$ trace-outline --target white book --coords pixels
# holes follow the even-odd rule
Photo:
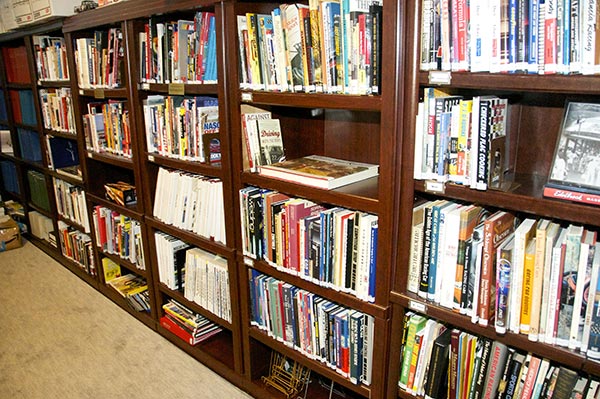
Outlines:
[[[585,307],[583,301],[584,291],[586,282],[590,281],[592,270],[594,252],[594,248],[596,241],[596,233],[585,229],[581,243],[579,261],[577,270],[577,274],[575,294],[573,305],[573,313],[571,323],[569,345],[569,349],[575,350],[581,346],[584,325]]]
[[[534,342],[538,340],[540,319],[542,294],[544,282],[545,256],[546,236],[547,230],[551,223],[549,219],[539,220],[537,225],[536,234],[535,262],[531,295],[530,318],[530,327],[528,337],[528,339]]]
[[[511,289],[509,293],[509,321],[510,331],[518,334],[520,330],[521,299],[522,295],[523,273],[525,253],[529,240],[534,236],[537,220],[529,218],[523,221],[515,230],[515,245],[514,249],[510,283]]]
[[[437,241],[437,261],[435,267],[436,267],[435,294],[434,299],[435,303],[439,304],[441,303],[442,293],[443,271],[442,262],[444,258],[445,252],[446,225],[445,224],[447,214],[459,204],[448,201],[441,207],[439,215]]]
[[[545,336],[547,328],[546,324],[548,316],[549,296],[551,283],[552,261],[552,253],[554,245],[558,236],[560,226],[556,223],[551,222],[546,231],[546,239],[544,259],[544,267],[542,295],[540,314],[540,323],[538,333],[538,342],[545,342]]]
[[[558,317],[557,310],[559,305],[560,299],[558,294],[559,290],[559,286],[562,282],[561,271],[561,266],[563,246],[565,244],[567,228],[560,228],[560,232],[552,251],[551,282],[549,295],[548,310],[548,314],[546,324],[545,342],[548,344],[555,344],[557,330],[556,326]]]
[[[419,205],[413,208],[413,212],[411,232],[411,243],[409,259],[410,259],[407,281],[407,290],[418,295],[421,276],[421,270],[423,254],[424,226],[425,208],[428,204],[427,202]]]
[[[481,265],[483,254],[483,225],[476,227],[473,236],[477,238],[474,245],[475,247],[472,252],[472,256],[475,256],[475,272],[473,280],[473,288],[472,309],[467,309],[467,315],[471,317],[472,323],[477,324],[479,319],[479,294],[481,269]]]
[[[424,130],[424,102],[419,102],[417,114],[415,120],[415,136],[414,140],[415,144],[414,149],[414,179],[422,179],[423,159],[423,154],[424,140],[426,133]]]
[[[587,352],[592,321],[592,317],[594,313],[594,302],[597,289],[597,284],[600,273],[600,244],[596,243],[590,251],[594,253],[593,258],[591,275],[588,292],[586,310],[580,350],[583,354]]]
[[[489,0],[471,0],[470,5],[470,25],[469,32],[470,40],[469,44],[470,50],[470,72],[486,72],[490,70],[491,48],[492,48],[491,35],[489,28],[490,9]]]
[[[440,305],[444,307],[452,309],[454,306],[454,291],[456,279],[456,270],[457,262],[460,226],[460,220],[461,212],[464,206],[459,204],[456,204],[443,210],[445,214],[444,229],[444,248],[442,248],[441,268],[437,268],[439,273],[441,269],[441,291]]]

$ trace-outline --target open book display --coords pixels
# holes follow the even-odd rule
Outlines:
[[[260,174],[266,176],[324,189],[333,189],[373,177],[378,176],[378,165],[350,161],[315,155],[312,155],[304,157],[280,162],[269,165],[264,165],[260,166]]]

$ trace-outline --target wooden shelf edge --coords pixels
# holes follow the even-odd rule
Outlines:
[[[382,105],[381,96],[364,95],[329,94],[319,93],[301,93],[241,90],[240,96],[243,102],[258,104],[291,107],[339,109],[358,111],[367,111],[380,112]]]
[[[152,216],[144,216],[144,221],[154,229],[162,231],[208,251],[229,259],[235,256],[235,250],[226,246],[225,245],[200,236],[190,231],[180,229],[176,227],[167,224],[159,220]]]
[[[157,165],[173,169],[176,169],[185,171],[210,177],[214,177],[223,180],[224,174],[223,168],[215,167],[205,163],[196,162],[183,160],[165,156],[154,153],[146,153],[145,156],[146,160]]]
[[[98,205],[115,210],[122,214],[137,220],[138,222],[142,222],[144,218],[144,214],[138,211],[132,207],[128,207],[122,206],[114,202],[110,201],[91,193],[86,192],[86,198],[88,198],[92,204],[95,203]]]

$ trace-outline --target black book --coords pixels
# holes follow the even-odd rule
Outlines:
[[[553,390],[552,399],[570,399],[571,395],[579,377],[577,372],[562,366],[560,366],[556,383]]]
[[[447,329],[434,340],[433,346],[428,368],[425,387],[425,399],[444,399],[447,393],[446,384],[448,368],[450,344],[451,338],[451,329]]]

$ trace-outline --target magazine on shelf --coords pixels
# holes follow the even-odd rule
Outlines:
[[[373,177],[378,176],[378,165],[337,159],[324,156],[314,155],[279,162],[269,165],[260,165],[260,174],[266,176],[324,189],[333,189]]]
[[[592,103],[569,102],[566,106],[561,128],[558,137],[549,178],[544,190],[544,196],[578,202],[600,205],[600,104]]]

